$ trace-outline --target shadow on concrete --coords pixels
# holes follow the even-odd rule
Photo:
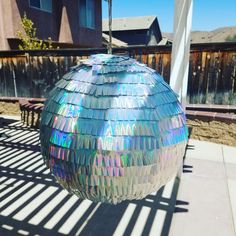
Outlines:
[[[193,166],[192,165],[188,165],[184,164],[183,167],[183,173],[192,173],[193,171]]]
[[[193,145],[188,144],[187,146],[187,150],[194,150],[195,148],[195,146]]]
[[[10,129],[4,126],[8,132],[13,131],[10,138],[6,137],[0,143],[0,235],[61,235],[94,235],[98,236],[119,235],[137,235],[136,232],[140,235],[168,235],[170,229],[173,213],[187,212],[188,202],[177,199],[177,195],[179,186],[179,181],[177,177],[170,187],[162,187],[158,192],[147,196],[145,199],[132,201],[125,201],[117,205],[100,204],[96,204],[86,200],[81,200],[74,196],[67,194],[58,183],[57,184],[42,161],[36,135],[29,132],[24,126],[19,135],[19,124],[14,130],[14,123],[9,122]],[[16,132],[20,141],[16,143],[13,137]],[[184,170],[191,170],[192,166],[185,165]]]

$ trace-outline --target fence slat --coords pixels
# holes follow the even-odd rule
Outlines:
[[[104,49],[83,49],[79,50],[72,50],[24,51],[4,51],[0,52],[0,96],[15,97],[13,96],[26,97],[46,97],[49,91],[53,88],[55,83],[68,71],[70,67],[78,64],[81,59],[86,59],[89,55],[97,53],[104,52]],[[190,65],[189,69],[188,92],[188,103],[236,105],[236,43],[225,43],[223,44],[196,44],[191,46]],[[171,46],[151,46],[149,47],[139,47],[117,48],[113,49],[113,52],[125,55],[129,55],[132,57],[154,69],[164,77],[168,83],[170,78]]]

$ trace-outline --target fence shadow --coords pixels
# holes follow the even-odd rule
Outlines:
[[[173,180],[157,192],[147,196],[145,199],[132,201],[125,201],[117,205],[99,204],[95,204],[88,200],[80,200],[76,196],[70,195],[58,185],[50,174],[43,162],[40,153],[37,132],[36,130],[28,132],[27,128],[23,126],[21,131],[18,122],[11,121],[5,125],[2,131],[6,133],[11,132],[11,135],[0,139],[0,235],[85,235],[94,235],[98,236],[115,235],[168,235],[170,228],[173,215],[175,213],[187,212],[188,202],[177,198],[179,183],[178,179]],[[188,166],[184,167],[188,169],[192,169]]]

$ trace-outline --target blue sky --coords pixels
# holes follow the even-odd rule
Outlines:
[[[193,0],[193,19],[192,30],[213,30],[220,27],[231,26],[236,26],[236,0]],[[174,0],[113,0],[113,18],[122,17],[133,16],[156,15],[158,18],[162,33],[163,32],[173,32],[173,22],[174,4]],[[107,18],[107,2],[103,0],[103,18]]]

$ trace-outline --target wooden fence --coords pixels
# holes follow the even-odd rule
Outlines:
[[[49,91],[53,88],[54,84],[68,71],[70,67],[76,65],[80,60],[88,57],[89,55],[99,53],[106,53],[106,49],[67,49],[69,50],[25,51],[0,51],[0,96],[15,97],[45,97]],[[236,43],[219,43],[217,44],[197,44],[191,45],[190,66],[189,70],[188,91],[188,99],[189,103],[210,104],[225,104],[227,105],[236,104]],[[157,70],[169,83],[170,73],[171,51],[171,46],[151,46],[147,47],[113,48],[114,54],[124,54],[134,58]]]

